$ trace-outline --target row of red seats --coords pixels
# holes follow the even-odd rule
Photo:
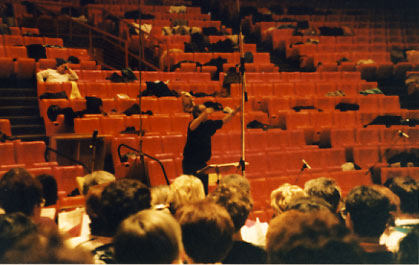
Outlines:
[[[46,54],[47,58],[59,58],[66,59],[70,56],[76,56],[80,61],[85,60],[91,60],[90,56],[86,49],[74,48],[58,48],[46,47]],[[27,49],[25,46],[14,46],[9,44],[5,46],[0,46],[0,56],[3,56],[15,58],[28,58]]]
[[[33,44],[48,45],[64,46],[63,45],[63,40],[60,38],[45,37],[39,36],[32,36],[12,35],[0,35],[0,46],[25,46]]]
[[[39,35],[40,33],[38,28],[20,27],[9,27],[10,33],[12,35],[21,35],[28,34],[35,35]]]

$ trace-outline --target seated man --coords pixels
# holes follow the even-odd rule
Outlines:
[[[304,190],[308,195],[312,196],[316,196],[322,198],[328,202],[333,208],[335,212],[338,212],[338,209],[341,197],[341,191],[335,180],[331,178],[321,177],[314,179],[310,180],[305,183]]]
[[[357,186],[350,191],[346,198],[345,207],[346,205],[346,226],[350,229],[359,237],[360,243],[366,253],[366,263],[381,263],[383,264],[394,263],[393,254],[383,245],[379,245],[379,239],[385,230],[390,214],[390,204],[389,199],[379,192],[368,186]]]
[[[66,61],[57,61],[57,64],[56,69],[49,69],[43,70],[37,73],[36,76],[38,82],[57,82],[59,83],[72,81],[76,81],[79,79],[77,74],[64,62]]]
[[[217,263],[222,261],[226,256],[230,250],[233,244],[234,225],[227,211],[222,207],[214,203],[203,201],[183,205],[176,213],[177,219],[181,226],[182,232],[182,239],[186,256],[189,258],[188,263]]]

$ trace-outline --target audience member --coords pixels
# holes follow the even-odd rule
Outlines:
[[[208,195],[207,199],[225,208],[229,214],[233,222],[234,226],[233,244],[232,248],[228,254],[223,260],[223,263],[230,264],[255,264],[266,263],[266,253],[263,248],[258,247],[250,243],[243,241],[241,235],[240,230],[244,225],[253,206],[253,201],[248,193],[242,190],[239,186],[235,185],[228,186],[226,185],[219,185],[213,192]]]
[[[43,202],[42,191],[42,184],[23,168],[13,168],[4,174],[0,181],[0,204],[6,213],[22,212],[32,219],[38,226],[46,226],[57,229],[55,222],[51,219],[45,217],[41,217],[40,215]]]
[[[198,201],[200,202],[191,203],[184,205],[176,212],[176,217],[181,226],[182,232],[182,239],[185,251],[187,255],[188,263],[217,263],[222,261],[226,256],[230,250],[233,244],[234,225],[227,211],[222,207],[214,203],[206,201]]]
[[[333,207],[327,202],[323,199],[318,197],[300,197],[289,203],[286,207],[285,211],[292,210],[296,210],[309,213],[310,212],[322,210],[327,210],[333,213],[335,213]]]
[[[298,186],[296,185],[292,185],[288,183],[285,183],[281,185],[276,189],[272,191],[270,196],[271,200],[270,204],[274,212],[274,216],[276,216],[283,212],[286,208],[288,204],[296,199],[307,196],[306,192]]]
[[[153,209],[160,210],[166,210],[170,212],[168,213],[174,213],[173,210],[172,203],[173,205],[173,192],[170,186],[168,185],[158,185],[160,186],[155,186],[150,189],[151,195],[151,206]]]
[[[40,71],[36,74],[37,81],[40,82],[63,82],[76,81],[79,79],[77,74],[63,61],[57,61],[56,69],[48,69]]]
[[[40,174],[42,175],[37,175],[36,178],[42,185],[43,194],[43,198],[45,201],[44,207],[55,205],[58,199],[58,190],[57,183],[55,179],[52,175],[46,174]]]
[[[416,227],[419,227],[419,218],[418,205],[419,201],[418,195],[419,191],[417,182],[413,179],[409,177],[402,177],[398,176],[387,180],[385,184],[391,191],[397,195],[400,201],[400,211],[395,214],[393,223],[380,238],[380,242],[386,244],[389,250],[395,253],[398,249],[400,240]]]
[[[115,262],[129,264],[135,263],[140,264],[167,264],[176,263],[181,264],[180,254],[183,249],[182,245],[181,230],[180,226],[176,220],[168,213],[151,209],[141,211],[129,217],[122,222],[113,240],[115,251]]]
[[[383,245],[379,245],[379,238],[386,228],[387,222],[390,215],[390,204],[388,198],[379,192],[368,186],[357,186],[350,191],[346,198],[345,207],[346,205],[346,221],[347,227],[354,231],[354,232],[359,238],[361,242],[360,244],[366,253],[366,263],[394,263],[393,254]]]
[[[84,177],[83,188],[83,194],[86,195],[90,187],[95,185],[113,182],[116,180],[115,176],[107,171],[99,170],[100,171],[95,171],[90,174],[85,175]]]
[[[9,249],[14,247],[17,242],[26,236],[32,233],[37,233],[38,230],[36,225],[32,221],[32,220],[22,213],[18,212],[14,212],[16,213],[4,214],[0,215],[0,259],[2,258],[4,253]]]
[[[201,181],[196,177],[192,175],[181,175],[172,182],[170,186],[172,190],[173,194],[173,211],[175,211],[184,204],[199,201],[205,199],[205,194],[203,185]]]
[[[397,255],[397,263],[404,264],[418,264],[419,260],[418,254],[419,246],[419,227],[417,226],[412,230],[401,240],[399,249]]]
[[[362,255],[362,250],[351,235],[350,231],[342,224],[336,216],[329,211],[302,212],[294,210],[290,210],[280,214],[271,221],[267,235],[267,245],[266,249],[269,263],[286,263],[307,264],[332,263],[336,264],[343,263],[349,263],[358,264],[363,262]]]
[[[304,186],[304,190],[307,194],[311,196],[315,196],[323,199],[329,203],[333,208],[335,212],[337,212],[341,198],[341,191],[335,180],[331,178],[321,177],[319,178],[313,179],[306,182]]]
[[[250,184],[247,178],[243,177],[242,175],[236,174],[231,174],[224,176],[219,180],[219,184],[222,185],[226,185],[228,186],[233,185],[237,185],[245,192],[250,194]]]

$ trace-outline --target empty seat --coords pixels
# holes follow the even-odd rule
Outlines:
[[[99,118],[75,118],[74,121],[74,130],[76,134],[92,134],[96,129],[100,134],[102,130],[101,129],[100,122]]]
[[[34,141],[30,142],[14,142],[15,150],[16,162],[25,164],[29,167],[34,167],[51,166],[58,164],[55,162],[47,162],[45,159],[45,155],[46,147],[45,142],[41,141]]]
[[[3,159],[0,159],[0,165],[12,165],[16,164],[15,153],[14,145],[13,143],[9,143],[5,142],[7,143],[0,143],[0,157]]]
[[[380,143],[381,142],[380,137],[380,133],[381,135],[380,129],[371,127],[367,127],[369,128],[358,128],[356,131],[356,140],[357,144],[366,145],[376,145]]]
[[[357,146],[353,148],[353,155],[354,163],[358,165],[363,169],[367,169],[375,164],[380,162],[380,156],[379,149],[375,146]]]
[[[175,156],[178,156],[183,153],[183,149],[186,141],[186,137],[184,135],[180,134],[175,134],[171,135],[162,135],[161,138],[163,150],[165,154],[171,154]]]
[[[110,115],[106,117],[101,117],[100,121],[100,125],[103,134],[119,135],[126,127],[125,124],[125,120],[123,116],[124,115]]]
[[[112,157],[114,165],[116,165],[121,164],[121,160],[119,157],[119,153],[121,156],[121,158],[128,153],[133,152],[135,152],[124,146],[118,147],[122,144],[126,145],[138,150],[139,149],[138,142],[138,137],[132,136],[119,136],[117,137],[112,138],[111,145],[111,149]],[[118,154],[118,150],[119,148],[119,152]]]
[[[171,126],[170,117],[168,114],[156,114],[154,115],[149,117],[150,129],[154,132],[158,132],[162,133],[171,132],[172,130]]]
[[[18,35],[5,35],[3,36],[4,40],[4,44],[7,46],[23,46],[24,44],[23,37]]]
[[[3,79],[8,79],[14,71],[14,63],[13,58],[9,57],[0,57],[0,78]]]
[[[44,45],[44,39],[41,37],[25,36],[23,38],[24,44],[25,46],[35,44]]]
[[[332,128],[330,131],[330,143],[332,147],[349,146],[351,146],[355,144],[355,132],[353,128]]]
[[[168,184],[166,180],[162,169],[160,165],[160,164],[153,160],[149,160],[147,163],[148,173],[151,186],[166,185]],[[175,168],[175,164],[173,159],[162,159],[159,161],[163,164],[166,175],[169,180],[172,179],[176,178],[178,175]]]
[[[16,77],[19,79],[32,79],[35,73],[35,59],[31,58],[19,58],[15,63],[15,69]]]
[[[14,46],[5,46],[5,50],[6,54],[8,57],[17,58],[27,58],[27,52],[26,47]]]
[[[70,166],[59,166],[54,168],[53,170],[53,174],[57,182],[58,189],[59,191],[63,191],[67,194],[71,193],[75,188],[76,190],[78,186],[76,181],[76,177],[81,177],[85,175],[83,167],[79,165],[74,165]]]
[[[146,136],[142,137],[142,151],[147,154],[154,156],[157,154],[162,154],[164,153],[162,144],[161,137],[158,135],[149,135],[151,136]]]

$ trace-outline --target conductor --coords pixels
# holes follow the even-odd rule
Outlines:
[[[211,108],[208,108],[204,105],[195,105],[192,111],[193,119],[188,125],[187,138],[183,153],[183,158],[182,165],[184,174],[189,174],[197,176],[203,183],[206,195],[208,192],[208,175],[202,173],[197,175],[196,171],[206,166],[211,157],[211,136],[215,134],[216,131],[231,120],[240,109],[240,106],[235,108],[235,110],[228,114],[221,120],[209,120],[207,116],[215,110]]]

